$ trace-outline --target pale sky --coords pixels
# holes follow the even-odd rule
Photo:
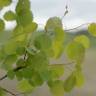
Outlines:
[[[34,16],[34,22],[35,20],[38,24],[39,22],[39,26],[43,27],[43,24],[44,26],[46,22],[49,17],[57,16],[62,17],[64,13],[65,9],[65,5],[68,4],[69,9],[68,7],[69,12],[67,16],[63,19],[63,22],[64,26],[66,29],[75,27],[84,23],[91,22],[96,22],[96,0],[30,0],[31,2],[31,8],[33,12]],[[14,1],[9,8],[4,8],[4,10],[0,13],[1,17],[2,17],[2,16],[6,10],[14,10],[14,6],[15,6],[17,0],[12,0]],[[12,24],[9,22],[7,22],[7,26],[5,27],[10,28],[10,26],[11,26],[15,24],[15,22],[12,23]]]

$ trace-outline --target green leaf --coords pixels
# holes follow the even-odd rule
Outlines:
[[[20,81],[23,79],[23,75],[22,70],[19,70],[15,72],[17,80]]]
[[[76,83],[76,79],[74,74],[72,73],[64,82],[64,90],[67,92],[69,92],[75,87]]]
[[[16,19],[16,16],[14,12],[10,11],[6,12],[4,15],[4,19],[7,21],[12,21]]]
[[[24,59],[21,58],[17,60],[19,61],[16,62],[17,67],[20,67],[25,66],[25,62]]]
[[[35,38],[34,43],[35,47],[40,50],[41,50],[48,56],[52,56],[52,43],[51,39],[48,35],[44,33],[45,34],[41,34]]]
[[[16,52],[16,50],[18,46],[18,42],[14,41],[15,40],[11,40],[7,42],[4,46],[4,50],[6,54],[15,54]]]
[[[10,3],[11,5],[12,0],[0,0],[0,8],[2,8],[9,5]]]
[[[60,57],[64,49],[64,43],[63,45],[64,41],[64,36],[65,38],[64,30],[60,28],[55,28],[55,30],[54,35],[55,33],[53,40],[53,44],[52,45],[54,46],[52,46],[54,53],[54,57],[56,58]]]
[[[29,24],[33,21],[33,15],[30,9],[30,1],[28,0],[19,0],[16,7],[17,19],[17,23],[18,25],[22,25],[24,27]]]
[[[29,79],[29,81],[31,85],[37,87],[35,86],[39,86],[43,85],[44,81],[40,74],[41,73],[35,72],[37,71],[32,71],[32,75],[31,73],[32,77],[31,75],[32,78]]]
[[[3,48],[1,46],[0,49],[0,62],[4,61],[2,60],[5,59],[6,55],[6,53],[5,53]]]
[[[38,26],[35,22],[33,22],[27,25],[26,26],[25,28],[24,26],[24,32],[26,33],[30,33],[36,31],[36,30]]]
[[[17,86],[17,89],[21,92],[28,93],[33,91],[34,87],[31,85],[30,84],[27,80],[23,80],[19,82]]]
[[[69,43],[66,48],[66,53],[69,59],[76,61],[77,63],[81,63],[83,61],[85,54],[85,49],[82,44],[81,44],[77,42],[72,41],[74,42]]]
[[[3,20],[1,18],[0,21],[0,31],[3,31],[5,27],[5,24]]]
[[[5,96],[6,94],[0,87],[0,96]]]
[[[50,88],[51,93],[52,91],[53,96],[64,96],[64,91],[63,82],[59,80],[55,80],[57,81],[52,81],[48,83],[48,84]]]
[[[81,36],[76,36],[74,40],[75,41],[82,44],[85,48],[89,48],[90,44],[89,38],[88,37],[84,35],[79,35]]]
[[[3,68],[7,70],[13,69],[13,64],[16,63],[17,57],[17,55],[15,54],[11,54],[13,55],[8,55],[5,59],[3,64],[2,65]]]
[[[16,52],[16,54],[21,55],[23,55],[25,52],[25,47],[21,46],[22,47],[17,47]]]
[[[75,73],[76,79],[76,86],[78,87],[82,87],[82,86],[84,83],[84,78],[83,73],[79,70],[78,69]]]
[[[15,73],[13,70],[9,70],[7,73],[8,78],[13,79],[14,79]]]
[[[16,10],[17,14],[21,12],[23,10],[29,10],[30,8],[30,1],[28,0],[19,0],[17,6],[16,5]]]
[[[34,55],[30,54],[28,57],[27,62],[27,64],[31,66],[31,68],[35,68],[33,69],[39,72],[45,71],[48,67],[49,62],[47,57],[46,56],[43,52],[39,52]]]
[[[45,30],[51,32],[49,31],[54,31],[55,28],[62,28],[63,26],[62,27],[62,22],[60,18],[58,17],[52,17],[50,18],[49,18],[46,24],[45,29]]]
[[[26,68],[22,69],[22,73],[23,77],[27,79],[31,79],[32,77],[33,72],[32,68],[28,67],[30,68]]]
[[[22,26],[20,25],[18,25],[14,28],[13,33],[13,37],[14,37],[16,41],[24,41],[26,38],[27,34],[24,33],[24,30]]]
[[[88,30],[89,32],[92,36],[96,36],[96,23],[92,23],[88,26]]]
[[[61,77],[63,74],[64,76],[64,65],[62,66],[58,64],[57,65],[55,64],[51,65],[49,67],[50,74],[52,79],[57,79]]]

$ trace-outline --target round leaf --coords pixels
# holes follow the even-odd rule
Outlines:
[[[93,23],[89,25],[88,28],[89,33],[93,36],[96,36],[96,23]]]
[[[74,40],[75,41],[82,44],[85,48],[89,48],[90,44],[89,38],[88,37],[84,35],[79,35],[81,36],[76,36]]]
[[[23,80],[19,82],[17,86],[17,89],[21,92],[28,93],[29,92],[33,92],[31,91],[35,88],[34,87],[30,85],[30,84],[27,80]]]
[[[58,17],[52,17],[50,18],[49,18],[46,24],[45,29],[47,31],[54,31],[54,29],[60,27],[58,28],[62,28],[62,22],[60,18]]]
[[[83,61],[85,54],[85,49],[82,44],[81,44],[77,42],[72,42],[68,44],[66,48],[66,53],[69,59],[76,61],[77,63],[81,63]]]
[[[15,13],[11,12],[13,11],[9,11],[4,14],[4,19],[7,21],[12,21],[16,19],[16,17]]]
[[[75,86],[76,82],[76,78],[75,78],[74,74],[72,74],[65,80],[64,85],[64,89],[66,92],[70,92]]]
[[[55,80],[57,81],[48,82],[50,83],[48,84],[50,88],[51,93],[52,91],[53,96],[64,96],[64,91],[63,82],[59,80]]]

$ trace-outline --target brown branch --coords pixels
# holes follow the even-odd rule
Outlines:
[[[15,72],[17,72],[17,71],[22,69],[27,67],[25,66],[22,66],[18,67],[12,70]],[[1,81],[8,77],[6,73],[4,76],[0,78],[0,82]],[[27,53],[25,50],[24,61],[26,59]]]
[[[4,88],[0,87],[0,89],[6,92],[7,93],[8,93],[13,96],[17,96],[17,95],[10,91]]]
[[[4,76],[0,78],[0,82],[1,81],[6,78],[7,78],[7,74],[5,75]]]

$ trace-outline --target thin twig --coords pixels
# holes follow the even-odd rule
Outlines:
[[[69,62],[64,64],[65,63],[59,64],[51,64],[48,66],[55,66],[53,65],[60,66],[58,65],[62,66],[75,64],[74,60],[73,62]]]
[[[75,30],[85,25],[88,25],[92,23],[93,22],[89,23],[85,23],[78,26],[70,29],[66,29],[65,31],[70,31]]]
[[[4,88],[0,87],[0,89],[1,89],[6,92],[12,95],[13,96],[17,96],[17,95],[10,91]]]
[[[61,20],[63,20],[66,15],[67,15],[69,11],[68,10],[68,5],[65,6],[65,11],[63,17],[62,15]]]

